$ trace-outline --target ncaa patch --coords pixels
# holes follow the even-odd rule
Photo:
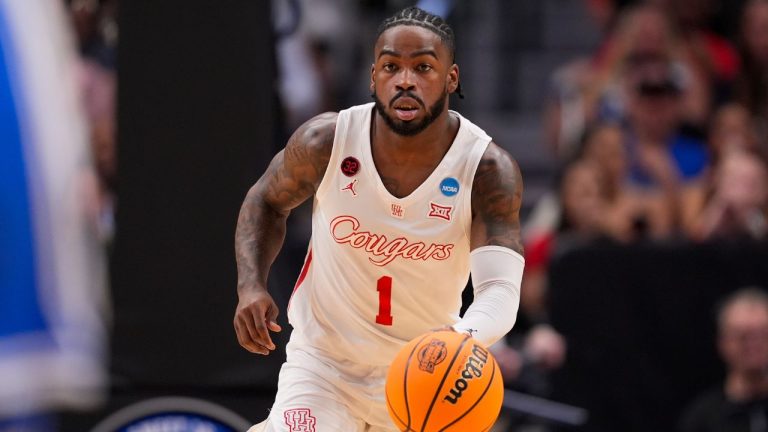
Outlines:
[[[349,177],[353,176],[357,174],[360,168],[360,162],[356,158],[349,156],[344,159],[341,164],[341,171],[345,176]]]
[[[458,180],[452,177],[448,177],[443,179],[439,187],[442,194],[446,196],[452,196],[456,195],[459,191],[460,186]]]

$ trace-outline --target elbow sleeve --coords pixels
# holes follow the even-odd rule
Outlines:
[[[525,260],[520,254],[508,248],[496,246],[484,246],[473,251],[470,256],[471,274],[474,290],[474,300],[460,320],[453,327],[456,331],[469,333],[476,339],[487,346],[491,345],[511,330],[515,323],[520,303],[520,289]]]

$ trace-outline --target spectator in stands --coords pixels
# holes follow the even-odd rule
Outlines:
[[[633,241],[644,237],[663,238],[670,234],[672,227],[672,215],[664,200],[658,194],[648,193],[642,189],[634,188],[627,183],[628,169],[627,151],[625,145],[625,136],[619,125],[612,123],[602,123],[594,126],[586,133],[583,144],[583,158],[594,162],[601,173],[603,193],[606,201],[606,206],[602,213],[601,227],[604,234],[618,241]]]
[[[698,241],[714,238],[739,238],[743,237],[764,238],[768,230],[766,218],[768,214],[768,168],[764,160],[755,154],[742,150],[733,150],[724,154],[713,173],[710,196],[700,212],[691,225],[690,236]]]
[[[700,181],[708,164],[708,158],[704,144],[681,133],[684,105],[682,99],[687,89],[675,65],[663,60],[646,59],[631,71],[626,83],[626,91],[628,98],[628,135],[627,142],[629,165],[629,180],[634,187],[645,189],[647,194],[656,194],[662,198],[672,216],[673,226],[677,226],[685,190]]]
[[[712,91],[712,104],[717,107],[730,99],[734,82],[740,70],[740,63],[738,54],[734,46],[726,39],[713,32],[709,25],[712,16],[718,5],[716,0],[661,0],[679,32],[683,46],[705,77]],[[700,119],[706,121],[708,112]],[[692,126],[704,126],[700,123]]]
[[[739,104],[731,103],[722,107],[717,111],[712,120],[708,138],[708,148],[711,166],[718,166],[721,160],[730,152],[736,150],[751,152],[759,152],[758,143],[755,125],[751,116],[747,109]],[[713,173],[711,167],[707,172],[704,180],[688,188],[683,195],[682,222],[685,231],[690,234],[696,231],[696,225],[709,198],[712,193],[713,185]]]
[[[719,309],[717,318],[718,330],[718,348],[726,367],[725,381],[717,388],[698,397],[685,411],[680,424],[680,431],[685,432],[752,432],[768,430],[768,295],[763,289],[753,288],[746,288],[738,291],[727,298]]]
[[[664,9],[648,4],[628,8],[622,12],[612,33],[590,59],[580,59],[561,68],[553,76],[553,96],[545,111],[545,135],[548,143],[561,158],[572,157],[581,136],[586,126],[597,120],[623,120],[626,114],[627,97],[623,84],[628,73],[647,59],[666,59],[679,70],[686,80],[686,92],[681,95],[681,121],[696,124],[702,123],[709,114],[710,89],[707,76],[684,46]]]

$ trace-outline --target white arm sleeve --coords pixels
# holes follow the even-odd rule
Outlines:
[[[520,288],[525,260],[520,254],[508,248],[496,246],[486,246],[475,249],[470,256],[471,275],[474,289],[474,300],[460,321],[452,326],[457,332],[466,332],[485,345],[490,346],[511,330],[516,320],[520,299]]]

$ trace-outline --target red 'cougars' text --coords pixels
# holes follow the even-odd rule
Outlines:
[[[410,242],[404,237],[395,238],[391,240],[382,235],[360,230],[360,223],[354,216],[338,216],[331,221],[330,230],[335,241],[340,244],[349,244],[351,247],[364,250],[372,255],[369,259],[374,265],[385,266],[398,257],[414,260],[421,260],[425,261],[429,259],[442,260],[449,258],[454,244],[433,244],[427,245],[422,242]]]

